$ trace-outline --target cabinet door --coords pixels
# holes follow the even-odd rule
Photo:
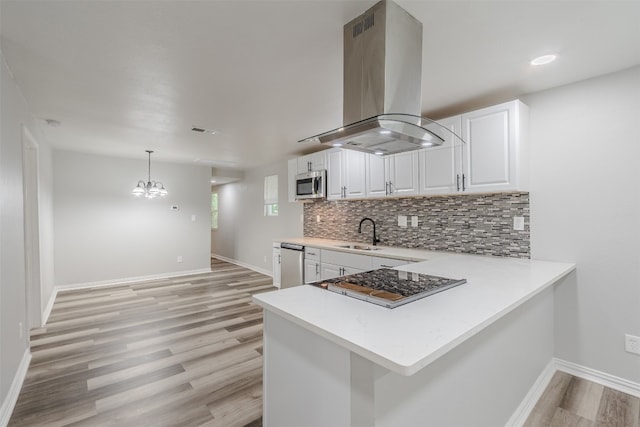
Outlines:
[[[420,194],[452,194],[462,190],[461,185],[462,176],[461,151],[461,141],[454,137],[451,133],[442,133],[445,140],[441,146],[437,147],[424,149],[419,152],[419,167],[420,171],[419,182],[420,182],[419,189]],[[437,121],[442,125],[459,135],[461,134],[461,116],[456,116]]]
[[[304,282],[309,283],[321,280],[320,271],[320,262],[313,260],[305,260],[304,265]]]
[[[385,197],[387,194],[387,187],[388,177],[387,177],[385,164],[386,162],[384,157],[371,154],[367,154],[365,158],[366,161],[365,166],[365,179],[366,197]]]
[[[321,152],[313,153],[308,155],[297,157],[297,167],[298,173],[305,173],[311,171],[322,170],[326,168],[325,161],[326,152],[322,151]]]
[[[332,200],[343,198],[343,187],[344,185],[343,170],[342,151],[337,149],[335,150],[330,150],[327,154],[327,199]]]
[[[341,276],[343,267],[337,265],[325,263],[321,263],[321,280],[325,280]]]
[[[344,273],[341,275],[349,275],[363,272],[366,270],[363,270],[351,267],[343,267],[342,273]]]
[[[272,264],[273,276],[273,285],[279,288],[281,283],[281,263],[280,248],[273,247],[273,252]]]
[[[360,198],[364,197],[366,193],[365,184],[365,158],[366,154],[362,152],[351,150],[342,150],[344,175],[345,197],[350,198]]]
[[[390,188],[390,195],[397,196],[406,196],[418,194],[419,176],[418,167],[419,169],[419,154],[415,151],[400,153],[387,157],[388,165]]]
[[[465,186],[468,191],[492,191],[513,189],[515,185],[515,147],[516,133],[515,124],[517,119],[515,102],[510,102],[467,113],[462,115],[462,137],[466,142],[463,168],[465,176]]]

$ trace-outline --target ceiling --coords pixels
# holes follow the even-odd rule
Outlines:
[[[0,0],[1,50],[34,115],[39,118],[46,138],[58,149],[144,159],[146,149],[155,150],[154,159],[209,165],[220,168],[247,169],[320,148],[314,145],[298,144],[298,140],[342,125],[342,26],[373,5],[375,1],[302,0],[274,1],[185,1],[70,1]],[[399,0],[395,1],[423,23],[422,111],[427,117],[438,118],[626,68],[640,64],[640,1],[421,1]],[[528,60],[546,53],[558,53],[558,60],[549,65],[532,67]],[[197,133],[190,130],[194,126],[217,131]],[[46,125],[46,118],[60,121],[59,126]]]

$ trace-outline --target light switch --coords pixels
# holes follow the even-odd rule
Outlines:
[[[412,216],[411,219],[411,226],[414,227],[418,227],[418,216]]]
[[[514,216],[513,219],[513,229],[517,231],[521,231],[524,230],[524,217],[520,216]]]
[[[407,216],[401,215],[399,215],[398,218],[398,226],[401,227],[407,227]]]
[[[196,221],[197,217],[195,214],[192,214],[191,217],[191,221],[194,222]]]

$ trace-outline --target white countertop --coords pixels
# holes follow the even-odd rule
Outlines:
[[[398,259],[405,259],[409,261],[422,261],[440,257],[447,253],[396,247],[383,246],[379,245],[375,246],[376,250],[357,250],[338,247],[341,245],[352,245],[373,246],[370,244],[319,238],[302,237],[304,238],[289,238],[275,239],[274,242],[279,243],[284,242],[319,248],[371,256]]]
[[[252,298],[259,305],[373,362],[401,375],[412,375],[467,339],[519,306],[575,269],[576,264],[434,252],[418,251],[429,260],[403,266],[396,269],[453,278],[466,278],[468,283],[393,309],[385,308],[309,285],[304,285],[256,295]],[[337,244],[334,240],[312,239],[327,243]],[[283,239],[282,241],[297,243],[297,239]],[[350,251],[360,253],[366,251]]]

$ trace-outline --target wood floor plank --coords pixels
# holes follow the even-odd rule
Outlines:
[[[194,425],[216,424],[213,407],[219,419],[234,420],[247,424],[262,425],[262,309],[250,302],[252,294],[275,290],[270,277],[212,258],[212,272],[208,273],[85,289],[62,291],[58,294],[47,325],[32,331],[32,362],[9,424],[13,426]],[[233,410],[234,404],[243,406]]]
[[[604,386],[577,377],[573,377],[568,386],[562,401],[559,406],[569,412],[586,419],[592,421],[596,420],[598,409],[604,390]]]
[[[532,427],[549,426],[555,414],[556,410],[559,406],[572,379],[570,374],[559,371],[555,373],[546,389],[533,409],[530,415],[524,425],[526,427]]]
[[[640,424],[640,399],[632,396],[606,387],[603,392],[601,401],[596,418],[596,422],[600,425],[624,427],[638,427]]]

